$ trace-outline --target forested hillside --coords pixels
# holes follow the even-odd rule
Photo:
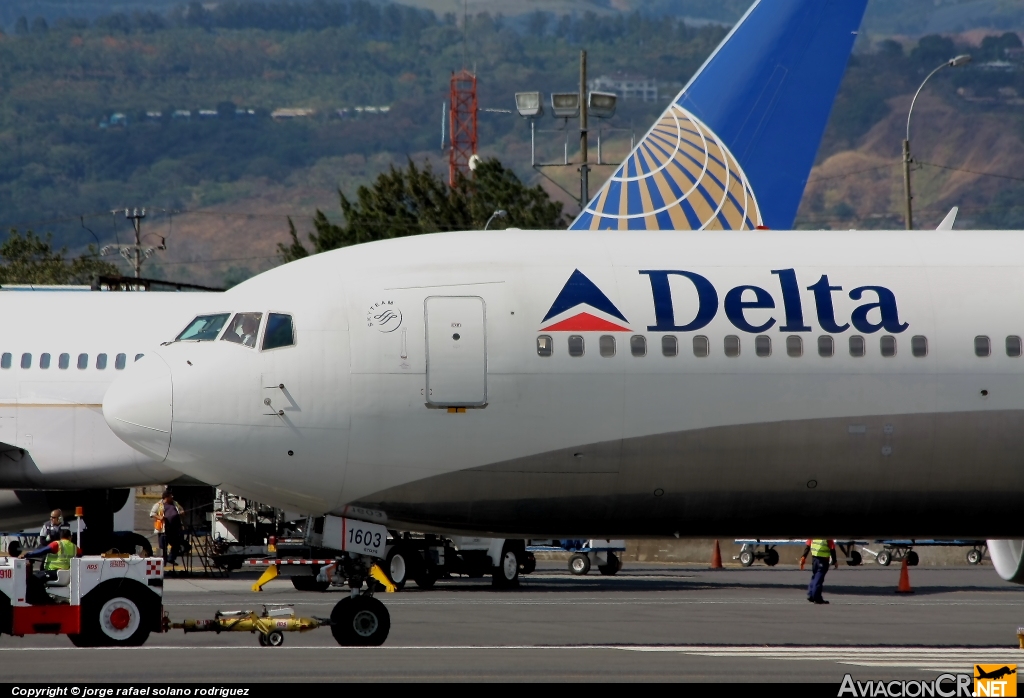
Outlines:
[[[535,11],[514,19],[486,13],[471,15],[466,29],[455,15],[367,0],[192,3],[157,12],[157,0],[137,0],[138,10],[93,19],[44,22],[28,17],[0,39],[0,227],[53,231],[55,244],[79,250],[89,243],[107,244],[130,231],[123,219],[108,212],[119,207],[148,206],[147,231],[168,239],[168,249],[150,261],[147,273],[210,283],[238,280],[277,262],[277,244],[288,239],[288,216],[304,231],[318,208],[338,220],[338,187],[350,193],[396,163],[429,161],[441,171],[441,114],[451,72],[465,66],[478,73],[481,108],[510,110],[515,90],[576,90],[579,49],[589,50],[591,76],[627,71],[659,80],[659,102],[623,102],[605,134],[604,155],[611,162],[624,155],[632,131],[643,132],[728,30],[722,25],[691,26],[680,20],[614,10],[629,3],[593,3],[593,12],[559,16]],[[888,41],[866,38],[851,62],[798,223],[812,228],[899,224],[899,127],[912,91],[929,70],[959,51],[975,55],[973,66],[941,74],[931,84],[915,118],[915,151],[922,162],[1014,177],[1024,170],[1024,79],[1016,35],[969,35]],[[1018,181],[921,165],[919,199],[925,217],[954,202],[966,205],[964,223],[991,226],[1020,225],[1022,190]],[[480,153],[496,157],[531,184],[542,181],[529,167],[529,132],[526,123],[513,115],[488,111],[480,115]],[[563,134],[549,117],[538,134],[540,158],[561,159]],[[547,186],[572,216],[576,208],[553,186]],[[951,134],[969,135],[972,148],[958,148]],[[553,176],[568,186],[575,175],[571,168]],[[612,170],[603,166],[591,178],[598,181]],[[1008,60],[997,69],[983,64]]]

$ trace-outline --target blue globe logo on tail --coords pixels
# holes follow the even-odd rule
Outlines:
[[[569,227],[576,230],[748,230],[763,226],[779,230],[792,228],[868,0],[756,0],[604,186]]]
[[[589,204],[571,228],[598,230],[750,230],[762,225],[757,199],[741,166],[723,142],[705,124],[677,104],[673,104],[615,173],[599,194]]]

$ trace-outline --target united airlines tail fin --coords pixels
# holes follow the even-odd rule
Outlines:
[[[757,0],[569,228],[574,229],[668,230],[705,229],[751,229],[761,225],[776,229],[791,228],[868,0]]]

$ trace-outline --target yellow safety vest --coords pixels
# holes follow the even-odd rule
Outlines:
[[[58,542],[59,548],[57,554],[48,554],[45,559],[44,565],[44,569],[49,570],[69,570],[71,561],[77,555],[77,546],[71,541],[66,539],[62,539]]]
[[[811,549],[811,555],[815,557],[831,558],[829,543],[828,539],[816,539],[812,540]]]

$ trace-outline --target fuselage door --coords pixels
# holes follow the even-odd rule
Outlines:
[[[425,326],[427,351],[426,372],[426,397],[428,404],[446,407],[478,407],[486,404],[486,370],[485,303],[481,297],[444,297],[436,296],[425,299]]]

